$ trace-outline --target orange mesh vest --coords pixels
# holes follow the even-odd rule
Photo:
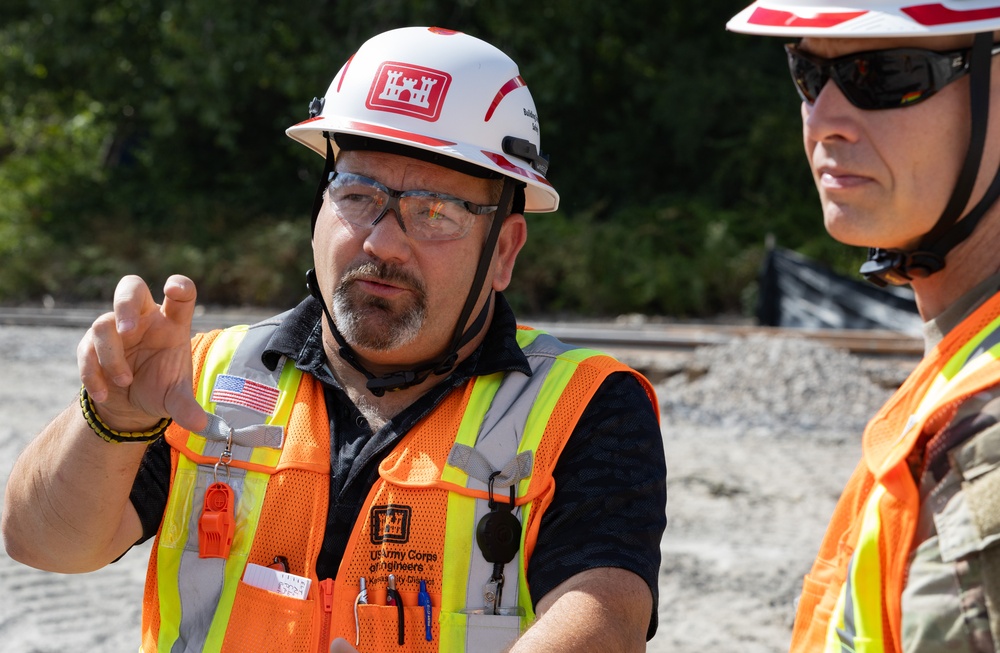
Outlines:
[[[839,499],[813,568],[805,578],[792,637],[791,652],[800,653],[855,651],[869,653],[901,653],[901,598],[907,574],[907,563],[919,515],[919,494],[907,457],[924,445],[928,436],[946,426],[963,400],[1000,382],[1000,295],[996,295],[963,321],[927,356],[867,426],[863,440],[863,457]]]
[[[541,331],[519,328],[517,337],[534,373],[501,373],[477,378],[454,390],[407,434],[379,466],[381,480],[370,491],[335,579],[318,580],[314,569],[326,526],[329,485],[329,427],[321,386],[287,360],[272,373],[259,360],[278,319],[250,327],[236,327],[195,339],[196,397],[212,416],[207,431],[195,435],[173,425],[167,435],[172,450],[172,477],[167,507],[149,564],[143,614],[143,651],[328,651],[332,638],[345,637],[365,653],[385,651],[502,651],[535,617],[525,575],[541,517],[553,494],[552,468],[590,398],[610,372],[626,371],[636,374],[656,407],[654,391],[644,378],[611,358],[589,350],[571,348]],[[517,556],[503,568],[502,601],[495,603],[494,565],[485,561],[476,542],[477,524],[490,510],[491,475],[494,505],[503,509],[514,495],[512,513],[522,524]],[[197,530],[207,486],[224,481],[236,492],[235,531],[227,558],[200,558]],[[287,559],[289,573],[311,580],[307,599],[293,598],[247,584],[243,576],[247,563],[269,566],[277,554]],[[394,578],[402,605],[385,606],[389,574]],[[357,602],[362,578],[367,582],[367,602]],[[422,580],[426,590],[426,608],[417,594]]]

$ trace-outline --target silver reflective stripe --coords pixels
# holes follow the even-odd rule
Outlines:
[[[467,619],[468,631],[466,646],[467,653],[504,653],[516,641],[520,634],[520,616],[470,614]]]
[[[190,554],[186,550],[181,562],[180,574],[199,579],[199,584],[215,590],[206,595],[198,594],[200,588],[185,584],[180,587],[180,597],[183,610],[178,638],[171,648],[171,653],[199,653],[203,651],[204,644],[215,613],[214,606],[220,599],[226,561],[215,558],[203,559],[198,557],[197,552]],[[203,602],[211,607],[201,610],[187,608],[196,601]]]
[[[171,653],[186,653],[190,651],[202,651],[210,627],[222,592],[226,560],[218,558],[200,558],[199,553],[198,526],[207,487],[216,481],[213,469],[199,466],[188,530],[188,536],[181,558],[178,576],[178,589],[182,610],[178,639],[171,648]],[[217,480],[228,482],[238,500],[243,492],[244,470],[233,468],[229,476],[223,476]]]
[[[265,447],[279,449],[283,446],[284,428],[278,425],[256,424],[240,428],[233,429],[219,416],[208,413],[209,422],[205,430],[196,432],[210,441],[225,443],[231,436],[233,445],[245,448]]]
[[[854,653],[855,647],[855,640],[857,636],[857,630],[855,622],[855,610],[851,575],[849,572],[845,580],[844,616],[844,628],[836,628],[836,632],[840,641],[841,647],[841,653]],[[854,560],[853,555],[848,565],[849,570]]]
[[[184,653],[202,651],[214,619],[223,590],[225,569],[229,561],[218,558],[201,558],[199,554],[198,523],[201,516],[207,487],[217,481],[225,482],[233,489],[238,523],[246,471],[236,467],[197,465],[198,473],[188,528],[188,537],[181,557],[178,580],[181,614],[178,637],[169,653]],[[205,431],[199,434],[207,439],[204,456],[219,457],[225,449],[231,436],[232,460],[248,461],[255,447],[281,448],[285,432],[282,427],[261,424],[263,417],[260,413],[240,406],[217,403],[215,415],[209,414],[209,424]],[[284,362],[282,358],[274,371],[267,369],[261,361],[261,355],[280,320],[274,319],[250,327],[238,345],[227,367],[227,372],[277,388]],[[233,564],[244,564],[241,559]]]
[[[503,470],[511,480],[527,465],[529,476],[533,460],[518,456],[518,450],[525,431],[528,417],[549,372],[556,362],[556,357],[573,348],[546,334],[541,334],[523,350],[532,371],[531,377],[515,372],[506,374],[485,416],[472,454],[453,448],[449,455],[465,461],[476,473],[460,467],[470,475],[468,487],[487,491],[489,472],[483,477],[482,470],[487,467],[492,471]],[[503,633],[511,633],[510,624],[515,623],[513,638],[517,637],[518,617],[493,615],[470,615],[466,636],[466,651],[480,651],[486,642],[505,641]],[[486,561],[478,547],[473,545],[466,599],[467,608],[478,608],[484,604],[483,592],[493,573],[493,564]],[[519,577],[523,554],[522,550],[503,570],[505,580],[502,596],[502,606],[519,606]],[[473,528],[490,510],[486,500],[477,500]],[[512,513],[521,521],[522,510],[519,506]]]
[[[564,346],[557,349],[555,345],[563,345],[550,336],[541,335],[524,350],[532,370],[531,376],[514,372],[506,374],[485,416],[474,448],[489,464],[493,470],[503,469],[517,453],[530,410],[534,404],[549,372],[555,362],[555,355],[567,350]],[[487,482],[474,477],[469,483],[470,488],[487,491]]]
[[[447,463],[463,471],[470,476],[487,484],[491,475],[498,470],[493,469],[488,461],[477,449],[456,442],[449,453]],[[519,454],[512,459],[502,468],[494,479],[494,489],[507,488],[530,476],[533,463],[533,452],[526,451]]]
[[[219,457],[226,448],[226,435],[229,429],[241,434],[243,441],[237,442],[235,436],[232,451],[232,460],[247,461],[252,453],[252,448],[259,439],[263,446],[279,449],[285,432],[281,426],[266,426],[261,423],[264,419],[259,412],[237,405],[218,403],[215,410],[216,420],[210,421],[208,432],[199,434],[209,439],[204,450],[204,456]],[[237,347],[226,371],[227,372],[277,389],[285,359],[281,359],[273,372],[263,365],[261,356],[282,316],[249,327],[244,338]]]

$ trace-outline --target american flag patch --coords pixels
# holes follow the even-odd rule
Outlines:
[[[210,402],[231,404],[245,407],[264,414],[273,415],[279,395],[279,389],[234,375],[220,374],[216,379],[210,398]]]

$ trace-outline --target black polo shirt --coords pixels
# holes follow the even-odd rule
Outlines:
[[[632,571],[647,581],[653,595],[653,607],[647,639],[655,633],[661,536],[665,528],[666,476],[662,439],[656,415],[639,382],[629,373],[614,373],[606,379],[584,411],[554,469],[555,495],[541,522],[537,544],[528,567],[528,581],[533,604],[565,580],[584,570],[600,567],[618,567]],[[355,522],[371,487],[378,480],[378,465],[408,431],[454,389],[474,377],[497,372],[517,371],[530,375],[529,365],[516,341],[516,320],[506,300],[498,293],[494,317],[482,345],[445,378],[373,434],[368,423],[328,371],[321,336],[321,306],[310,297],[296,307],[275,331],[261,360],[272,369],[283,355],[296,362],[296,367],[322,382],[329,419],[331,444],[331,473],[327,529],[317,564],[318,578],[335,578]],[[165,509],[170,473],[169,448],[162,439],[148,447],[130,496],[143,524],[143,542],[157,534]]]

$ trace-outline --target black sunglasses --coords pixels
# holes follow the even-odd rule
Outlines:
[[[819,57],[803,52],[794,44],[787,44],[785,48],[792,78],[802,99],[809,104],[813,104],[828,80],[832,79],[850,103],[863,110],[889,109],[913,105],[928,98],[948,84],[968,73],[971,49],[942,52],[913,48],[888,49],[854,53],[830,59]],[[990,56],[1000,53],[1000,45],[994,45]]]

